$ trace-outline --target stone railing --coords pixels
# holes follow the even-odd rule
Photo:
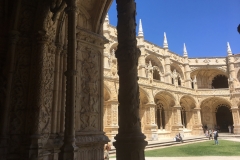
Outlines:
[[[152,80],[152,81],[148,78],[143,77],[139,77],[139,81],[138,82],[140,86],[146,86],[155,89],[159,89],[159,91],[163,90],[171,92],[175,92],[192,95],[196,96],[200,95],[207,96],[226,96],[230,95],[230,92],[228,88],[214,89],[197,89],[197,90],[190,88],[180,86],[176,86],[172,84],[167,83],[155,80]],[[109,72],[105,71],[105,75],[104,75],[106,80],[110,78],[110,79],[115,78],[108,74],[107,73]],[[240,88],[236,88],[236,93],[240,93]],[[118,80],[117,76],[116,79],[114,80]]]
[[[240,88],[235,88],[235,92],[236,94],[240,94]]]
[[[225,96],[230,95],[230,92],[228,88],[223,88],[221,89],[198,89],[197,92],[198,95],[215,96]]]

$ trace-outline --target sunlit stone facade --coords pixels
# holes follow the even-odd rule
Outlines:
[[[164,33],[163,47],[154,44],[144,39],[142,25],[140,19],[139,30],[137,40],[141,55],[138,61],[138,70],[140,93],[140,109],[141,127],[142,131],[146,136],[148,140],[158,140],[162,138],[171,137],[180,132],[186,136],[203,134],[203,126],[207,126],[209,130],[219,127],[221,132],[227,132],[228,125],[234,125],[234,133],[240,134],[240,120],[239,116],[240,110],[240,54],[232,54],[229,43],[227,43],[227,48],[226,57],[204,57],[192,58],[188,56],[186,45],[183,45],[183,53],[177,54],[173,52],[168,48],[168,44],[166,34]],[[115,27],[110,25],[108,15],[105,20],[103,31],[105,36],[110,42],[105,44],[104,55],[104,130],[109,138],[114,142],[114,137],[118,132],[118,92],[119,80],[117,72],[118,65],[115,56],[115,52],[118,46],[117,35],[117,31]]]

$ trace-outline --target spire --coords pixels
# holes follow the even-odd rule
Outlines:
[[[188,55],[185,43],[184,44],[183,53],[183,57],[188,57]]]
[[[232,53],[229,42],[227,42],[227,53],[228,55],[232,55]]]
[[[138,36],[144,36],[143,31],[141,19],[139,21],[139,27]]]
[[[108,12],[105,18],[105,21],[107,21],[109,25],[109,17]]]
[[[163,48],[168,48],[168,44],[166,34],[164,31],[164,37]]]

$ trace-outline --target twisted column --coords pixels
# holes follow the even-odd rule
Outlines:
[[[76,67],[76,15],[77,9],[76,4],[76,0],[66,0],[67,8],[66,7],[66,12],[68,15],[68,39],[67,66],[67,71],[65,72],[66,80],[66,95],[65,122],[64,143],[62,147],[61,148],[60,159],[63,160],[76,159],[77,157],[77,148],[75,144],[75,115],[76,83],[76,72],[77,74]]]
[[[119,131],[115,138],[114,146],[116,147],[116,155],[118,160],[144,160],[144,149],[147,144],[147,142],[143,139],[147,138],[141,133],[141,124],[139,116],[139,91],[137,71],[138,59],[140,55],[140,51],[137,47],[136,34],[136,23],[135,19],[136,11],[136,5],[134,0],[117,0],[118,22],[117,28],[118,34],[118,48],[115,52],[118,64],[119,86],[119,93],[118,97],[119,103],[118,109],[119,119]]]

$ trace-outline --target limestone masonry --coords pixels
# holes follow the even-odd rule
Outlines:
[[[203,133],[204,126],[210,129],[219,128],[221,132],[228,132],[228,125],[234,125],[234,134],[240,134],[240,120],[239,116],[240,98],[240,54],[233,55],[229,44],[227,42],[227,50],[226,57],[204,57],[192,58],[188,57],[187,49],[185,43],[183,46],[183,52],[181,56],[169,50],[166,33],[164,33],[163,47],[158,46],[148,41],[144,40],[144,34],[141,19],[139,25],[137,41],[137,45],[141,52],[138,62],[138,70],[140,93],[140,109],[141,127],[142,131],[146,136],[148,140],[157,140],[163,138],[172,137],[179,132],[185,135],[199,135]],[[109,24],[108,14],[105,19],[103,30],[105,36],[110,42],[105,44],[104,55],[104,130],[109,138],[114,142],[114,137],[118,132],[118,92],[119,80],[117,72],[118,63],[115,55],[118,45],[116,28]]]

